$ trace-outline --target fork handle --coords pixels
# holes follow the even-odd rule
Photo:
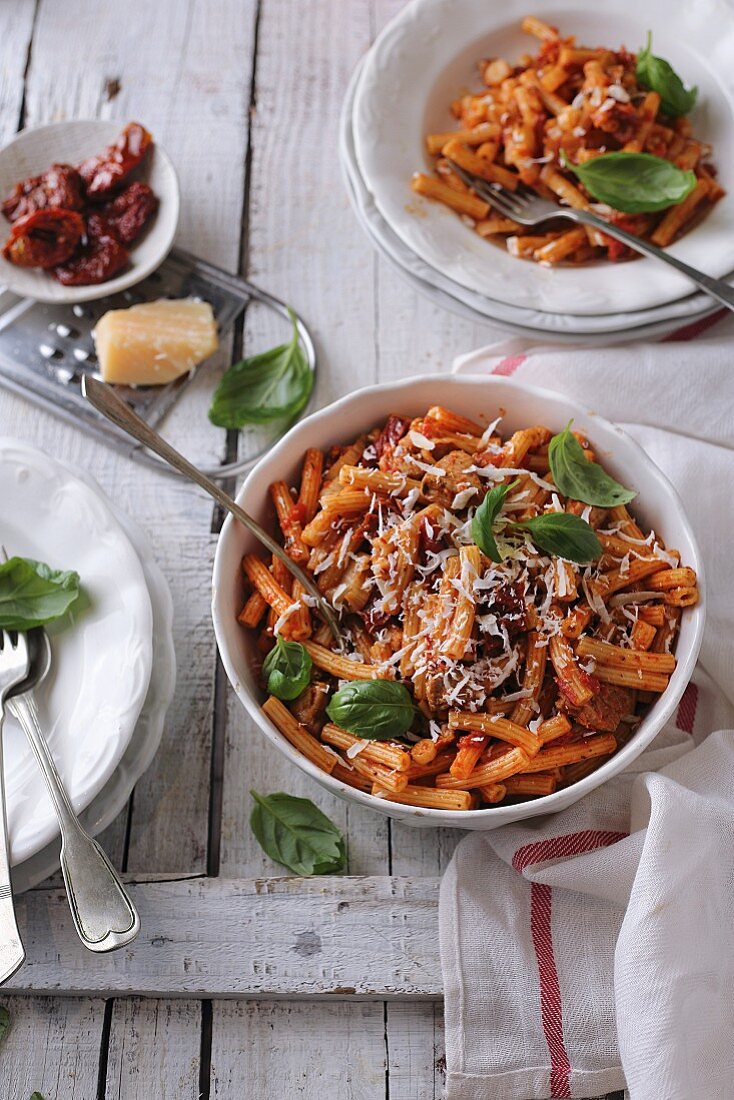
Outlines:
[[[114,950],[131,942],[138,934],[140,923],[138,914],[115,870],[100,846],[81,826],[70,802],[39,724],[37,708],[32,694],[27,693],[9,700],[9,707],[23,727],[43,773],[58,818],[61,835],[61,866],[73,920],[78,934],[85,947],[98,953]]]
[[[0,985],[14,974],[25,959],[25,953],[17,923],[13,898],[10,872],[9,851],[2,753],[2,730],[4,714],[3,700],[0,696],[0,880]]]
[[[734,310],[734,289],[721,279],[714,278],[694,268],[648,241],[634,235],[625,230],[606,221],[589,211],[574,209],[572,213],[563,211],[574,220],[595,227],[607,235],[623,242],[638,252],[655,257],[678,270],[710,296],[731,310]]]

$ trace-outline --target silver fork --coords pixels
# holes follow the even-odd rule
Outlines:
[[[527,227],[534,227],[552,218],[564,218],[573,222],[591,226],[628,245],[636,251],[659,259],[681,272],[710,296],[728,308],[734,311],[734,289],[722,280],[711,277],[685,263],[651,243],[636,236],[617,226],[611,224],[590,211],[559,205],[538,195],[521,184],[514,193],[498,184],[490,184],[450,160],[453,171],[485,201],[502,216]]]
[[[0,635],[0,811],[2,819],[0,827],[0,984],[12,976],[25,959],[25,952],[18,929],[13,900],[10,872],[9,846],[2,759],[2,727],[4,719],[6,697],[11,690],[27,677],[29,665],[29,657],[26,639],[22,633],[14,638],[5,630]]]

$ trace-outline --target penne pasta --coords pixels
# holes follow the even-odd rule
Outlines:
[[[697,575],[656,537],[643,531],[624,505],[606,509],[564,497],[548,469],[552,432],[542,424],[521,427],[504,437],[494,420],[488,426],[441,405],[415,418],[395,414],[351,443],[328,452],[333,460],[324,476],[324,451],[311,448],[304,457],[299,490],[282,479],[269,488],[284,543],[298,554],[299,539],[308,556],[302,564],[342,617],[344,643],[338,648],[314,601],[279,556],[267,561],[251,553],[241,561],[249,592],[237,620],[257,633],[259,655],[272,654],[287,688],[290,675],[297,679],[290,702],[269,695],[262,710],[300,754],[353,789],[425,811],[490,809],[508,799],[544,797],[590,773],[631,738],[649,703],[666,688],[676,665],[674,645],[685,607],[699,597]],[[513,533],[513,523],[550,511],[579,517],[598,532],[601,556],[587,565],[553,555],[529,536]],[[496,486],[508,487],[495,528],[496,547],[483,543],[487,532],[473,522],[486,493]],[[602,54],[577,69],[585,82],[606,79]],[[527,123],[542,101],[530,85],[520,118]],[[275,635],[304,648],[274,650]],[[596,461],[588,440],[577,435],[587,461]],[[335,711],[329,702],[349,684]]]
[[[693,136],[691,122],[684,117],[661,121],[661,96],[638,80],[637,58],[624,48],[585,47],[534,16],[527,16],[520,26],[541,43],[535,56],[523,54],[513,63],[502,57],[479,61],[482,86],[474,93],[461,94],[451,105],[458,129],[427,134],[424,140],[436,174],[416,173],[411,183],[413,190],[456,211],[474,233],[503,245],[511,255],[545,265],[583,264],[603,258],[615,261],[636,258],[637,251],[593,226],[580,226],[542,234],[495,214],[454,170],[455,166],[492,185],[514,192],[521,187],[580,211],[601,206],[572,168],[614,152],[652,155],[696,174],[695,187],[685,199],[666,208],[630,215],[601,204],[604,219],[664,248],[694,226],[725,193],[709,160],[709,146]]]

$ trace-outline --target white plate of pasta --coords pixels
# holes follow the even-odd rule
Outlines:
[[[734,240],[729,230],[734,212],[730,181],[734,179],[734,112],[729,58],[734,42],[734,28],[724,0],[705,0],[704,8],[671,8],[660,0],[624,1],[613,12],[572,6],[560,10],[547,0],[530,8],[516,0],[489,7],[478,0],[412,0],[384,30],[366,57],[355,98],[354,135],[360,171],[386,223],[422,260],[462,286],[496,300],[538,310],[576,314],[602,314],[651,308],[691,294],[687,279],[649,258],[614,264],[608,258],[623,259],[601,239],[570,242],[567,223],[551,224],[533,233],[496,225],[491,212],[457,205],[476,201],[473,195],[459,195],[445,155],[467,159],[506,186],[521,181],[560,202],[591,203],[596,211],[635,222],[634,231],[668,244],[675,255],[716,276],[734,269]],[[600,154],[632,153],[636,141],[643,157],[652,156],[681,181],[686,174],[686,197],[662,213],[617,214],[588,191],[588,168]],[[663,115],[659,98],[636,82],[636,59],[644,49],[648,32],[652,32],[654,55],[666,59],[682,77],[682,95],[699,88],[688,118]],[[555,45],[542,37],[552,27],[559,28]],[[584,183],[574,173],[586,170]]]
[[[313,606],[278,564],[266,559],[248,532],[228,519],[219,540],[214,569],[213,618],[222,661],[239,698],[270,742],[325,788],[409,823],[481,829],[561,809],[630,764],[671,716],[694,669],[705,617],[700,554],[676,493],[662,473],[621,429],[556,394],[498,379],[433,376],[362,389],[304,420],[258,463],[242,487],[237,501],[274,532],[340,611],[346,642],[339,653]]]

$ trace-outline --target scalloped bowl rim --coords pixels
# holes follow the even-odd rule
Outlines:
[[[608,465],[621,476],[626,470],[633,485],[644,471],[644,477],[655,483],[655,502],[664,506],[671,526],[678,525],[677,547],[698,575],[701,598],[685,617],[676,649],[677,666],[666,692],[657,700],[630,741],[590,775],[562,790],[525,803],[466,811],[424,809],[390,802],[353,788],[328,775],[302,756],[260,710],[262,698],[243,655],[237,653],[237,642],[242,642],[244,633],[236,618],[238,610],[231,589],[239,572],[239,559],[248,548],[257,547],[257,541],[229,515],[226,519],[217,544],[213,574],[212,613],[216,640],[226,674],[243,706],[270,742],[299,768],[332,793],[411,825],[486,830],[564,809],[626,768],[649,744],[671,718],[693,673],[701,644],[705,618],[705,577],[699,547],[676,489],[638,443],[620,427],[562,395],[502,377],[436,374],[416,376],[362,388],[320,409],[291,429],[252,469],[236,496],[237,502],[256,516],[266,512],[267,485],[279,478],[292,476],[308,446],[326,448],[378,423],[379,417],[417,404],[418,399],[409,395],[430,386],[435,392],[421,407],[440,401],[452,408],[452,397],[446,392],[488,388],[486,412],[508,403],[507,418],[511,420],[527,398],[543,403],[554,412],[548,425],[558,430],[572,417],[597,445],[617,441],[619,448]],[[354,432],[339,426],[354,412],[379,395],[382,412],[350,416],[359,425]],[[655,504],[648,493],[639,511],[644,515]],[[665,529],[659,531],[667,543]],[[638,477],[629,476],[634,468]]]

